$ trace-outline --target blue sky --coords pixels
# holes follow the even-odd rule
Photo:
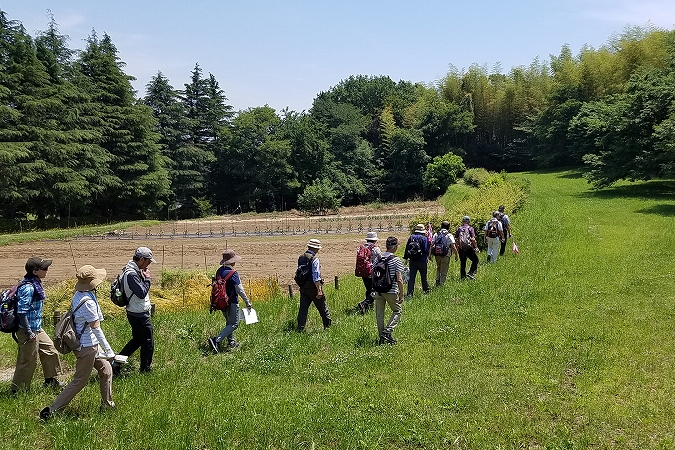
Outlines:
[[[110,35],[128,74],[137,78],[133,85],[142,96],[151,77],[161,70],[176,89],[182,89],[197,62],[206,74],[213,73],[236,111],[267,104],[279,111],[286,107],[296,111],[309,109],[315,96],[351,75],[387,75],[394,80],[432,83],[447,74],[450,64],[461,70],[475,63],[491,68],[499,64],[505,73],[514,66],[528,65],[536,58],[547,60],[567,43],[575,54],[586,44],[598,48],[627,26],[651,25],[670,30],[675,29],[675,0],[475,0],[471,1],[431,0],[351,0],[330,2],[323,0],[287,0],[283,2],[268,0],[195,0],[191,2],[171,0],[3,0],[0,6],[10,20],[20,20],[32,36],[47,27],[50,9],[63,34],[70,36],[70,48],[81,49],[92,30]]]

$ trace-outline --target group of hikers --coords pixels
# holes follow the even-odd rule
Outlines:
[[[12,334],[18,345],[17,362],[10,389],[11,396],[29,389],[38,361],[42,364],[45,386],[61,390],[53,403],[40,411],[39,417],[45,421],[63,410],[87,384],[93,368],[98,374],[101,397],[101,411],[116,408],[112,396],[112,379],[121,372],[122,365],[136,350],[140,349],[140,373],[150,373],[155,345],[151,317],[150,287],[151,283],[150,264],[156,262],[149,247],[138,247],[112,286],[125,300],[126,315],[131,329],[131,338],[118,354],[113,351],[101,327],[104,319],[95,289],[106,279],[106,270],[85,264],[76,271],[75,291],[71,303],[74,330],[80,346],[72,350],[76,358],[74,379],[67,385],[56,378],[62,371],[59,353],[50,337],[42,328],[45,292],[41,283],[53,261],[39,257],[30,257],[25,264],[26,275],[15,287],[17,330]],[[434,234],[422,224],[418,224],[406,242],[403,258],[398,257],[399,241],[395,236],[387,237],[384,250],[379,248],[377,232],[368,232],[364,242],[357,250],[355,274],[362,278],[366,291],[364,300],[358,303],[357,309],[362,315],[375,305],[379,344],[397,344],[392,334],[400,320],[404,296],[410,297],[414,293],[416,275],[420,274],[422,289],[427,294],[430,290],[427,278],[427,261],[436,258],[436,287],[446,282],[451,256],[460,261],[460,278],[474,279],[478,264],[476,233],[468,216],[463,216],[462,225],[453,233],[449,232],[450,223],[444,220],[439,231]],[[214,352],[228,351],[238,346],[233,334],[239,323],[239,298],[251,310],[252,304],[234,267],[242,258],[230,249],[224,251],[213,283],[212,308],[221,310],[226,324],[218,335],[207,338],[208,344]],[[305,252],[299,257],[295,278],[300,290],[300,297],[296,331],[305,331],[309,309],[313,302],[320,315],[324,330],[332,325],[332,320],[324,291],[318,254],[322,247],[320,239],[309,239]],[[496,262],[498,253],[503,255],[507,237],[511,236],[510,222],[501,205],[485,227],[485,242],[488,247],[488,262]],[[385,326],[385,304],[389,306],[392,313]],[[219,287],[224,301],[214,294]],[[471,260],[471,266],[466,273],[466,260]]]

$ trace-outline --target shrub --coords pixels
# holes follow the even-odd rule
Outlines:
[[[314,214],[324,214],[330,211],[338,212],[342,200],[338,195],[338,191],[334,189],[330,181],[326,179],[316,180],[310,185],[306,186],[302,194],[298,195],[298,204],[301,210]]]
[[[448,153],[442,156],[435,157],[432,162],[427,165],[423,180],[424,192],[427,198],[436,197],[446,191],[449,185],[456,183],[458,178],[466,169],[461,157],[452,153]]]
[[[465,171],[463,177],[464,182],[468,185],[474,187],[478,188],[482,186],[485,181],[489,178],[490,174],[486,169],[482,168],[471,168],[466,170]]]

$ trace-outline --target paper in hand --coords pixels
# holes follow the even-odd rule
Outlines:
[[[246,325],[256,323],[258,322],[257,312],[252,307],[249,312],[249,309],[245,307],[244,308],[240,308],[239,313],[239,320],[243,320]]]

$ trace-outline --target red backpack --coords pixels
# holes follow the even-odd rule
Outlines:
[[[355,271],[355,275],[359,277],[370,277],[372,274],[372,245],[362,244],[357,251]]]
[[[210,313],[216,310],[224,310],[228,308],[229,304],[229,297],[226,291],[226,282],[236,271],[231,269],[223,278],[217,276],[212,278],[212,287],[211,298]]]

